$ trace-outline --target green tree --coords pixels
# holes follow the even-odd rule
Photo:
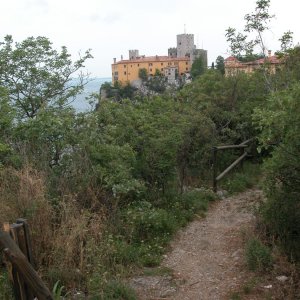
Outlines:
[[[146,68],[141,68],[140,70],[139,68],[139,72],[138,74],[140,79],[144,82],[148,80],[148,73]]]
[[[240,33],[236,31],[236,29],[230,27],[226,30],[226,34],[227,42],[229,42],[232,55],[239,58],[244,57],[247,59],[249,57],[253,58],[253,53],[256,46],[260,47],[262,55],[266,58],[264,64],[262,68],[265,83],[269,91],[273,91],[274,87],[271,81],[269,67],[266,56],[266,48],[263,36],[264,32],[269,29],[268,25],[274,16],[269,13],[270,4],[270,0],[257,0],[256,3],[255,11],[249,14],[245,15],[244,19],[246,22],[244,29],[244,33]],[[258,35],[254,38],[249,38],[248,34],[255,34]]]
[[[202,57],[200,56],[194,60],[194,61],[191,68],[191,75],[193,79],[194,79],[203,74],[204,74],[205,70],[205,65]]]
[[[224,58],[225,57],[219,56],[218,56],[216,60],[216,69],[220,71],[223,76],[225,73]]]
[[[66,105],[75,98],[77,94],[83,91],[83,87],[88,77],[82,73],[79,73],[77,82],[72,81],[72,77],[82,69],[86,60],[92,57],[88,49],[83,56],[74,62],[71,59],[66,47],[62,47],[60,52],[52,48],[52,44],[46,37],[30,37],[19,43],[14,43],[11,36],[6,36],[0,46],[0,85],[4,86],[8,91],[10,100],[16,108],[20,118],[34,118],[40,109],[50,106],[55,107],[61,107]]]
[[[8,95],[6,90],[4,88],[0,87],[0,167],[7,162],[8,159],[12,151],[12,147],[10,146],[11,140],[11,136],[13,129],[13,121],[15,116],[15,112],[14,110],[9,103]]]
[[[119,101],[123,99],[133,99],[135,95],[135,91],[138,89],[131,85],[130,84],[129,82],[124,85],[123,85],[118,81],[116,81],[113,86],[108,82],[104,83],[101,87],[101,90],[104,90],[106,94],[106,98],[108,98],[112,99],[116,101]]]
[[[151,76],[148,80],[146,84],[147,88],[151,91],[158,93],[162,93],[166,90],[167,84],[167,78],[159,71],[161,70],[156,69],[155,72],[154,76]]]
[[[300,146],[299,142],[300,138],[300,86],[298,81],[287,89],[272,94],[265,103],[264,107],[256,110],[253,117],[256,125],[261,132],[259,137],[262,147],[272,151],[272,155],[265,163],[266,173],[265,188],[268,199],[263,208],[262,214],[269,231],[279,238],[282,246],[293,259],[300,260],[300,208],[299,204],[300,194]]]

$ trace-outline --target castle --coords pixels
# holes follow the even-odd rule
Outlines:
[[[207,67],[207,50],[197,49],[194,43],[194,35],[185,33],[177,35],[177,47],[169,48],[168,51],[168,56],[150,56],[140,55],[138,50],[129,50],[129,59],[124,60],[122,55],[120,61],[116,61],[115,57],[112,66],[112,81],[113,85],[117,81],[123,84],[129,83],[136,86],[140,84],[141,80],[139,77],[139,69],[146,69],[148,76],[154,76],[157,70],[166,77],[169,83],[175,83],[177,76],[189,75],[194,60],[199,57],[202,57],[205,67]]]

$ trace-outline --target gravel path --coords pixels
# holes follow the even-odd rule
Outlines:
[[[248,274],[245,267],[244,256],[243,235],[245,235],[254,224],[253,206],[262,198],[262,192],[256,189],[252,189],[240,194],[218,201],[211,206],[205,218],[200,218],[190,223],[187,227],[180,231],[171,244],[171,251],[165,257],[162,263],[162,267],[173,269],[173,276],[144,276],[132,279],[132,285],[136,290],[140,299],[199,300],[230,299],[230,292],[239,288],[247,281]]]

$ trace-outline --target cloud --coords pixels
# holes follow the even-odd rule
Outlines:
[[[26,0],[28,1],[24,1],[23,5],[24,9],[29,10],[35,11],[36,13],[40,13],[44,14],[48,13],[49,9],[49,5],[47,1],[48,0]]]
[[[121,21],[122,18],[120,14],[116,12],[112,12],[104,15],[103,16],[99,14],[92,14],[88,16],[88,20],[93,23],[101,22],[108,25],[116,23],[120,21]]]

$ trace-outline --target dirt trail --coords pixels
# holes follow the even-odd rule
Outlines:
[[[162,263],[162,267],[173,269],[173,275],[155,276],[142,276],[132,279],[132,285],[138,293],[140,299],[199,300],[230,299],[230,292],[239,289],[248,279],[248,275],[245,267],[244,256],[243,234],[245,235],[254,224],[253,206],[262,198],[262,192],[256,189],[252,189],[240,194],[218,201],[211,206],[205,218],[200,218],[194,221],[181,231],[180,231],[171,244],[171,251],[165,257]]]

